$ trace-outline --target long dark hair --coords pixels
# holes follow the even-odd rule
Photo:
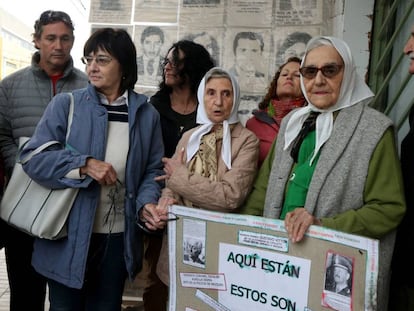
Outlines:
[[[201,45],[189,40],[180,40],[172,45],[168,51],[167,54],[172,50],[173,58],[174,63],[179,63],[179,49],[184,53],[184,59],[182,69],[177,74],[183,79],[184,83],[189,83],[192,94],[196,94],[200,82],[207,71],[216,65],[208,51]],[[159,85],[159,88],[161,92],[171,93],[173,89],[165,84],[165,75],[163,71],[163,78]]]
[[[282,64],[276,72],[273,78],[266,94],[262,100],[258,105],[259,109],[263,110],[268,106],[271,99],[277,99],[277,82],[283,69],[285,65],[291,62],[296,62],[300,64],[301,64],[301,59],[297,57],[291,57],[283,64]]]

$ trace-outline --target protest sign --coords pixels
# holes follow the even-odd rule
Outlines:
[[[174,205],[169,210],[179,217],[168,225],[170,277],[170,289],[169,310],[199,311],[204,310],[263,310],[374,310],[376,306],[376,290],[378,271],[378,241],[317,226],[311,226],[303,241],[299,243],[291,243],[287,237],[283,221],[253,216],[225,213],[220,213]]]

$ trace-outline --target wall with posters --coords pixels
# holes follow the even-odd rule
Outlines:
[[[361,75],[365,75],[369,56],[369,34],[371,28],[374,0],[362,1],[352,0],[173,0],[91,0],[89,21],[93,30],[100,27],[119,27],[127,29],[134,39],[142,68],[139,75],[137,87],[138,91],[151,95],[156,91],[160,77],[155,70],[146,70],[149,60],[165,56],[166,52],[173,42],[186,38],[202,44],[211,52],[217,64],[235,73],[241,86],[242,98],[239,112],[240,120],[245,121],[261,99],[278,67],[288,57],[294,55],[303,56],[305,44],[314,35],[334,35],[345,39],[350,45],[355,55],[357,65]],[[162,32],[162,38],[154,34],[149,40],[143,42],[143,35],[148,27],[158,27]]]

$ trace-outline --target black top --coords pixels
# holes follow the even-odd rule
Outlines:
[[[178,113],[171,108],[171,104],[169,94],[166,94],[159,91],[150,98],[150,103],[152,103],[159,113],[160,117],[165,153],[165,157],[172,157],[175,152],[176,147],[184,132],[196,126],[196,109],[194,112],[185,115]]]
[[[391,281],[393,286],[399,286],[406,285],[414,289],[414,270],[412,266],[413,261],[412,256],[414,236],[414,190],[413,192],[414,181],[414,106],[410,109],[409,121],[410,129],[408,133],[401,143],[401,154],[400,158],[404,185],[405,192],[406,206],[407,206],[406,213],[401,223],[398,227],[392,263],[392,277]]]

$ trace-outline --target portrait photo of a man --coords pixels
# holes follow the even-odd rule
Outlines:
[[[326,271],[326,275],[325,288],[326,290],[343,296],[350,297],[352,292],[352,285],[353,265],[352,260],[347,257],[336,254],[332,256],[332,260]]]
[[[100,5],[99,9],[102,10],[112,10],[117,11],[121,10],[121,4],[119,0],[100,0]]]
[[[312,35],[306,32],[296,31],[295,32],[289,33],[278,46],[277,51],[276,57],[277,65],[278,66],[284,63],[291,57],[298,57],[302,59],[304,55],[306,46],[308,42],[312,37]]]
[[[263,37],[260,33],[247,31],[245,32],[238,32],[235,36],[233,42],[234,65],[229,70],[238,80],[242,91],[255,89],[256,86],[264,87],[267,83],[266,78],[266,74],[260,66],[260,64],[263,60],[264,41]]]
[[[138,71],[138,81],[143,82],[149,84],[155,84],[162,78],[163,68],[162,64],[163,58],[161,54],[161,50],[164,44],[165,40],[164,32],[160,27],[154,26],[149,26],[143,29],[141,34],[140,41],[142,53],[137,59]]]
[[[220,62],[220,49],[216,38],[205,31],[201,31],[201,32],[194,33],[186,35],[183,39],[189,40],[199,44],[205,47],[215,61],[217,66],[219,66]]]
[[[184,262],[191,265],[205,265],[205,256],[203,251],[204,247],[202,242],[198,240],[192,240],[194,241],[189,240],[184,242]]]

